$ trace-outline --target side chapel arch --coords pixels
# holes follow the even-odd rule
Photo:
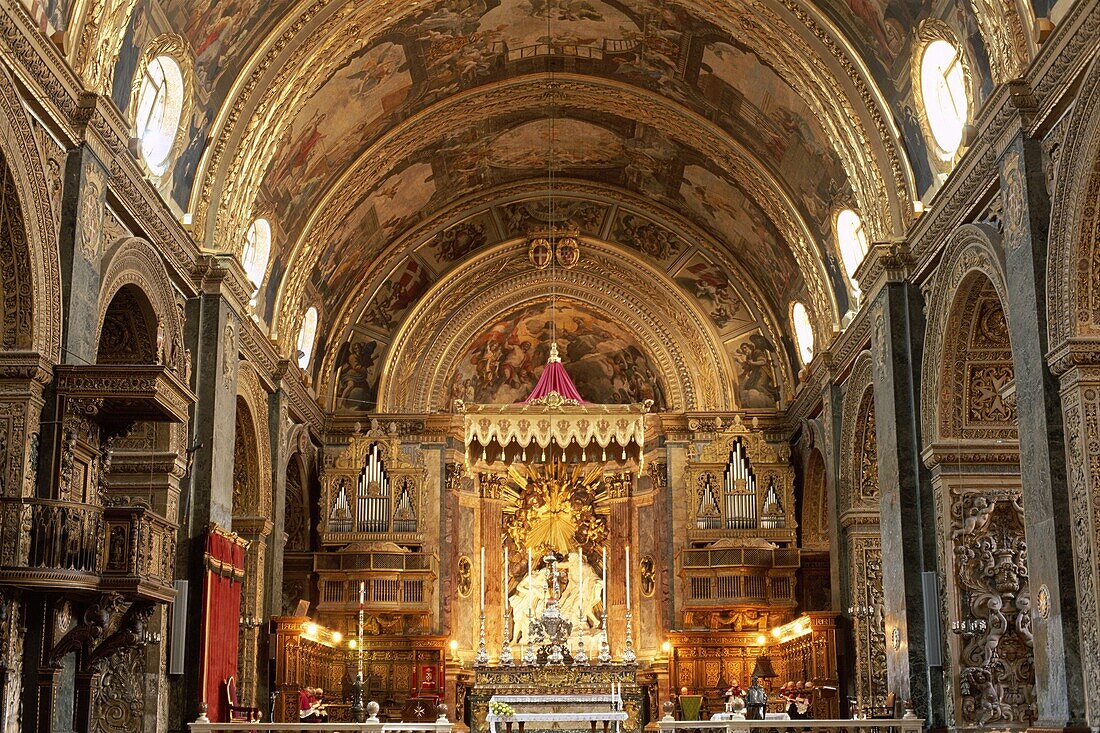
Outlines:
[[[857,357],[845,385],[841,422],[841,458],[838,492],[839,521],[843,532],[848,572],[847,582],[850,605],[864,608],[853,620],[853,639],[855,646],[855,678],[857,706],[883,705],[888,693],[884,594],[882,578],[882,547],[879,508],[879,481],[871,352],[864,351]]]
[[[6,72],[0,72],[0,170],[3,174],[2,197],[8,228],[0,242],[3,247],[4,349],[33,350],[49,361],[59,362],[61,347],[61,281],[54,207],[60,207],[59,192],[46,181],[45,165],[29,118],[23,110],[13,84]]]
[[[1004,306],[1006,292],[996,230],[984,225],[963,226],[949,239],[942,265],[931,285],[922,393],[925,445],[923,457],[931,472],[938,531],[937,542],[941,589],[941,621],[948,629],[954,621],[979,625],[976,633],[946,635],[949,725],[1023,727],[1031,724],[1036,714],[1035,683],[1031,625],[1032,598],[1028,582],[1027,554],[1020,480],[1018,433],[1015,406],[1005,393],[1015,377]]]
[[[1100,471],[1096,470],[1100,457],[1100,60],[1095,60],[1084,76],[1076,104],[1067,121],[1065,137],[1057,153],[1057,167],[1052,206],[1047,265],[1048,288],[1047,295],[1050,364],[1061,381],[1073,544],[1077,581],[1076,586],[1087,721],[1090,726],[1100,725],[1100,650],[1093,641],[1100,636],[1100,564]]]
[[[241,593],[241,617],[259,619],[265,615],[264,598],[266,587],[265,575],[267,539],[271,532],[272,476],[268,422],[268,399],[256,369],[249,362],[241,361],[238,371],[234,442],[233,487],[233,531],[249,541],[245,559],[245,576]],[[241,627],[238,657],[240,697],[250,702],[241,704],[255,704],[257,692],[256,680],[261,678],[264,661],[259,656],[260,628]]]

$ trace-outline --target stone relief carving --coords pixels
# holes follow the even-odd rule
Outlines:
[[[960,620],[981,623],[976,633],[963,632],[959,653],[960,672],[959,691],[962,700],[960,714],[963,721],[977,725],[997,723],[1031,723],[1036,717],[1035,685],[1030,593],[1028,585],[1027,554],[1021,498],[1015,491],[980,492],[954,492],[951,513],[951,534],[954,551],[954,571],[957,588]]]

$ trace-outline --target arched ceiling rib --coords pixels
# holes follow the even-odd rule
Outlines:
[[[761,268],[776,268],[766,252],[750,251],[733,254],[689,219],[650,198],[606,184],[573,179],[560,181],[554,205],[562,220],[585,237],[611,241],[680,282],[690,298],[694,298],[721,338],[729,338],[752,324],[759,325],[773,339],[783,333],[777,311],[763,296]],[[522,235],[532,220],[548,220],[545,181],[520,181],[487,189],[450,204],[393,240],[384,253],[373,259],[371,272],[364,276],[335,313],[326,314],[333,346],[342,342],[352,327],[365,325],[385,333],[393,330],[369,315],[379,298],[380,287],[410,254],[429,269],[431,278],[440,278],[467,258],[488,247]],[[318,378],[323,379],[332,369],[323,364]]]
[[[536,76],[506,81],[489,90],[476,90],[455,95],[427,110],[374,145],[330,189],[326,200],[314,209],[292,252],[278,305],[288,311],[274,313],[280,339],[292,334],[306,284],[326,243],[333,241],[361,201],[355,194],[373,190],[383,181],[391,181],[393,173],[419,165],[419,174],[395,182],[408,187],[432,175],[430,164],[434,141],[453,141],[482,121],[502,115],[519,115],[545,109],[547,102],[547,82]],[[634,120],[648,130],[696,154],[700,161],[706,161],[761,211],[778,233],[777,245],[789,247],[808,287],[810,303],[823,333],[827,333],[839,318],[830,277],[822,262],[824,254],[788,192],[766,167],[714,126],[671,103],[654,99],[629,86],[587,77],[558,76],[554,86],[554,103],[562,109],[584,111]],[[718,180],[713,173],[697,172],[696,178],[680,185],[676,195],[689,188],[688,204],[701,199],[701,216],[721,222],[723,200],[712,204],[704,198]],[[706,171],[702,165],[688,166],[685,172]],[[784,301],[790,294],[772,293],[771,298]],[[370,261],[373,253],[366,252],[364,260]]]
[[[844,52],[806,10],[792,3],[789,8],[755,3],[747,9],[730,3],[709,2],[660,7],[666,14],[702,8],[708,24],[746,44],[773,66],[806,100],[828,129],[834,150],[843,163],[874,234],[881,236],[896,232],[903,223],[908,194],[904,164],[889,126],[877,106],[877,97]],[[307,22],[296,23],[307,40],[300,45],[284,44],[289,50],[279,64],[276,59],[285,46],[277,44],[253,66],[250,81],[239,88],[253,91],[252,97],[239,95],[204,164],[201,189],[197,188],[193,208],[197,219],[217,246],[235,248],[242,221],[246,221],[255,194],[277,141],[297,108],[293,100],[311,90],[309,79],[324,78],[319,72],[327,64],[339,64],[350,52],[369,45],[429,4],[372,3],[356,12],[325,7]],[[212,201],[219,201],[219,222],[205,219]],[[251,80],[271,72],[272,67],[279,71],[263,84]],[[853,74],[841,81],[842,72]]]

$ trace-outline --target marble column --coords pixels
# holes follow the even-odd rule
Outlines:
[[[925,329],[921,297],[917,288],[905,280],[907,253],[903,245],[876,244],[857,274],[867,293],[872,324],[872,372],[875,385],[876,432],[880,494],[880,516],[884,618],[888,688],[902,700],[911,700],[917,715],[936,727],[944,725],[944,694],[942,676],[929,670],[925,645],[921,572],[935,570],[936,556],[934,507],[930,493],[930,485],[920,454],[919,404],[921,356]]]
[[[227,528],[232,527],[234,446],[239,348],[240,313],[246,308],[241,295],[246,292],[244,272],[231,256],[206,256],[199,266],[205,268],[200,295],[188,301],[185,341],[193,356],[192,389],[199,398],[191,413],[189,442],[194,449],[188,485],[182,492],[186,498],[180,513],[181,530],[177,550],[177,575],[188,580],[188,620],[185,645],[188,655],[182,684],[173,686],[170,719],[192,721],[197,717],[202,699],[200,668],[200,622],[204,567],[203,560],[205,531],[212,522]]]
[[[285,530],[287,463],[294,450],[289,437],[292,424],[290,420],[285,389],[279,388],[269,396],[268,423],[272,477],[271,528],[266,540],[264,576],[265,580],[259,615],[265,623],[260,632],[257,658],[262,664],[255,684],[256,698],[259,705],[264,711],[269,707],[271,690],[267,666],[273,654],[267,629],[267,620],[274,615],[282,615],[283,573],[284,555],[287,538]],[[289,362],[284,361],[281,366],[284,376]]]
[[[1033,604],[1042,597],[1040,613],[1035,614],[1032,627],[1037,711],[1036,728],[1053,729],[1083,726],[1084,692],[1079,658],[1077,604],[1072,547],[1072,527],[1065,465],[1064,440],[1058,383],[1044,359],[1048,349],[1046,314],[1046,256],[1050,206],[1043,172],[1041,142],[1020,134],[1010,144],[1000,159],[1000,184],[1004,206],[1003,238],[1008,301],[1005,308],[1013,355],[1019,435],[1029,437],[1020,441],[1019,449],[1029,582]]]

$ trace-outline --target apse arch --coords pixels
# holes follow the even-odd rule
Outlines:
[[[487,325],[521,304],[545,298],[550,293],[549,273],[536,270],[527,262],[525,243],[514,241],[497,247],[485,255],[465,262],[424,296],[400,327],[386,355],[377,397],[380,412],[428,412],[448,407],[451,400],[449,380],[462,351]],[[661,276],[616,249],[604,244],[585,242],[582,264],[557,276],[558,297],[581,302],[617,321],[647,347],[668,395],[669,408],[674,410],[733,409],[730,362],[694,307],[671,285],[664,282]]]
[[[61,278],[54,207],[61,207],[46,180],[47,167],[41,157],[30,119],[25,112],[7,70],[0,72],[0,173],[8,216],[16,216],[1,245],[7,249],[4,276],[9,279],[21,271],[16,281],[4,284],[5,289],[15,286],[14,294],[7,297],[15,305],[11,313],[4,312],[4,347],[34,351],[54,363],[61,360]]]
[[[824,263],[826,255],[790,194],[762,163],[713,124],[665,99],[657,99],[623,83],[566,75],[560,78],[560,104],[581,110],[609,113],[636,119],[713,161],[729,180],[743,182],[742,191],[761,210],[793,252],[809,291],[811,309],[820,333],[830,333],[839,322],[839,307],[831,276]],[[289,349],[287,329],[304,295],[306,281],[320,254],[316,243],[328,241],[359,200],[352,192],[369,190],[397,166],[391,161],[405,161],[422,147],[430,129],[440,134],[452,129],[456,119],[463,130],[496,114],[516,114],[545,107],[545,80],[538,76],[507,80],[494,86],[492,93],[479,89],[459,94],[411,118],[416,124],[405,125],[367,149],[327,192],[325,201],[314,210],[291,250],[287,273],[280,285],[272,321],[277,324],[274,335]]]
[[[1094,61],[1082,80],[1079,97],[1067,121],[1065,135],[1059,151],[1050,222],[1047,262],[1047,307],[1049,348],[1052,355],[1064,352],[1070,341],[1076,338],[1100,339],[1100,268],[1096,265],[1100,252],[1100,59]]]
[[[608,219],[601,227],[612,229],[594,238],[623,248],[637,258],[640,247],[630,247],[616,240],[616,217],[630,216],[656,223],[677,238],[677,248],[671,256],[671,263],[663,266],[675,268],[678,261],[693,251],[701,252],[726,271],[752,316],[758,320],[769,339],[778,342],[785,321],[775,317],[781,307],[772,305],[738,253],[732,252],[682,214],[653,199],[646,199],[633,192],[604,183],[575,179],[558,181],[557,195],[559,200],[592,203],[608,207]],[[363,278],[358,289],[345,299],[334,317],[329,319],[331,333],[346,334],[361,318],[380,284],[402,259],[422,251],[433,238],[480,215],[492,217],[494,210],[545,197],[545,182],[540,180],[524,180],[486,189],[442,207],[435,213],[389,243],[385,251],[373,260],[372,277]],[[482,255],[500,241],[492,240],[469,251],[465,255]],[[331,349],[322,365],[321,380],[331,371]],[[652,265],[654,257],[643,251],[639,259]],[[580,231],[583,240],[593,239],[593,232]],[[460,263],[456,260],[438,274],[445,275],[447,270]]]

